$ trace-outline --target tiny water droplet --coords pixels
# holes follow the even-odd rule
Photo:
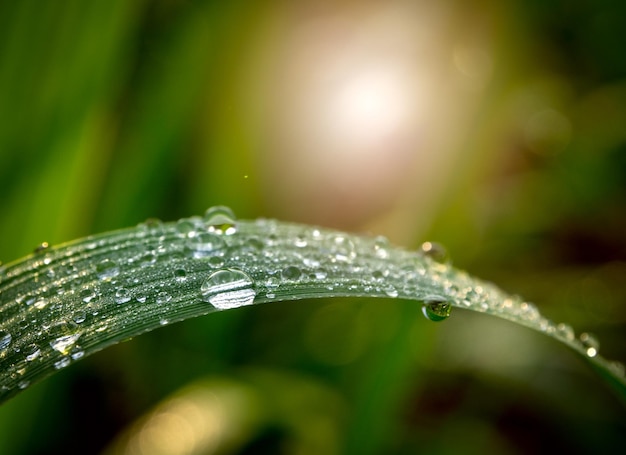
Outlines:
[[[170,322],[166,319],[160,319],[159,324],[162,326],[166,325]]]
[[[48,299],[44,297],[39,297],[33,304],[33,306],[38,309],[44,309],[48,304]]]
[[[356,256],[356,253],[354,244],[350,238],[340,235],[336,235],[330,242],[329,248],[332,256],[331,260],[333,259],[337,261],[346,262],[353,260]]]
[[[84,322],[86,319],[87,315],[85,311],[81,310],[78,310],[73,316],[73,320],[76,324],[80,324]]]
[[[49,343],[51,347],[62,354],[67,355],[70,349],[76,342],[80,337],[82,333],[76,333],[74,334],[62,336],[54,340]]]
[[[387,296],[394,298],[398,297],[398,295],[399,295],[397,290],[394,286],[390,285],[388,285],[384,287],[384,291]]]
[[[580,335],[579,339],[583,346],[588,357],[595,357],[598,353],[600,346],[599,342],[594,336],[590,334],[585,332]]]
[[[131,300],[132,296],[130,291],[128,289],[124,288],[120,288],[116,291],[115,296],[115,302],[118,304],[122,304],[127,302]]]
[[[170,294],[166,291],[162,291],[157,294],[156,299],[156,303],[161,304],[169,302],[172,298]]]
[[[389,242],[387,238],[382,236],[378,236],[375,240],[374,247],[375,255],[381,259],[385,259],[389,257],[388,246],[389,248]]]
[[[282,270],[282,276],[287,280],[294,281],[298,280],[301,276],[302,274],[301,270],[297,267],[293,266],[288,266]]]
[[[37,246],[34,250],[34,254],[38,254],[42,253],[46,251],[50,248],[50,246],[48,242],[42,242],[41,244]]]
[[[18,383],[18,388],[22,390],[26,389],[30,385],[30,381],[26,380],[23,380]]]
[[[422,307],[422,312],[425,317],[431,321],[435,322],[439,322],[445,320],[450,316],[451,310],[451,306],[448,302],[440,300],[432,300],[428,301],[425,301]]]
[[[25,358],[27,362],[33,361],[40,357],[41,353],[39,346],[35,344],[32,344],[25,348],[25,352],[26,356]]]
[[[176,224],[175,228],[180,237],[192,237],[196,235],[196,224],[192,221],[188,219],[180,219]]]
[[[11,343],[12,339],[12,335],[9,333],[5,331],[0,331],[0,353],[4,352],[9,346]]]
[[[229,309],[252,304],[256,295],[256,292],[253,287],[253,280],[244,272],[240,270],[232,268],[228,268],[214,272],[205,280],[201,286],[201,293],[203,300],[208,302],[219,309]]]
[[[185,269],[179,268],[174,271],[174,276],[176,281],[179,282],[184,282],[187,278]]]
[[[71,361],[69,357],[65,357],[60,360],[54,363],[54,368],[58,370],[67,367],[70,363]]]
[[[208,227],[209,232],[217,234],[231,235],[236,233],[237,228],[236,225],[236,217],[231,209],[226,206],[215,206],[208,209],[207,210],[204,215],[204,220]]]
[[[186,245],[189,250],[191,250],[193,257],[198,258],[214,255],[222,253],[226,246],[224,240],[214,233],[204,232],[190,238],[186,241]]]
[[[224,266],[225,261],[223,257],[218,255],[217,255],[210,257],[208,261],[208,265],[212,268],[220,268]]]
[[[79,292],[80,298],[84,301],[82,302],[88,303],[96,297],[96,293],[93,289],[89,288],[84,288]]]
[[[313,272],[316,279],[321,280],[323,280],[327,278],[328,274],[326,270],[322,268],[318,268]]]
[[[569,341],[573,341],[575,338],[575,333],[573,329],[570,325],[564,323],[560,323],[556,326],[557,332],[557,333],[563,337],[565,339]]]
[[[77,360],[83,357],[85,353],[83,349],[77,346],[75,346],[70,352],[70,356],[73,360]]]
[[[294,245],[299,248],[303,248],[307,246],[308,243],[305,237],[301,235],[297,235],[294,241]]]
[[[119,268],[115,262],[109,259],[104,259],[96,265],[96,274],[101,280],[108,281],[117,276],[120,272]]]
[[[438,262],[444,262],[448,257],[447,251],[444,246],[436,242],[430,242],[428,241],[423,243],[420,247],[420,252],[425,255]]]
[[[157,255],[153,252],[147,252],[139,259],[139,263],[141,267],[147,267],[156,263],[157,259]]]

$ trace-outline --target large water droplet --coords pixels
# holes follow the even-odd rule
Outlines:
[[[115,262],[109,259],[104,259],[96,265],[96,273],[99,278],[106,281],[110,280],[118,275],[120,271],[119,268]]]
[[[81,335],[81,333],[74,333],[76,334],[67,335],[59,337],[54,340],[50,342],[50,346],[57,351],[65,355],[69,353],[70,348],[74,345]]]
[[[229,309],[252,304],[256,295],[256,292],[253,287],[253,280],[244,272],[240,270],[232,268],[227,268],[212,273],[203,283],[201,287],[201,292],[203,300],[208,302],[219,309]]]
[[[236,233],[236,218],[232,210],[226,206],[215,206],[208,209],[207,210],[204,215],[204,220],[208,227],[208,231],[217,234],[231,235]]]
[[[438,322],[442,321],[446,319],[450,316],[451,309],[451,305],[447,302],[442,300],[429,300],[424,302],[424,304],[422,308],[422,312],[426,318],[434,322]]]
[[[7,349],[11,343],[12,339],[12,335],[9,333],[5,331],[0,331],[0,353],[1,353]]]

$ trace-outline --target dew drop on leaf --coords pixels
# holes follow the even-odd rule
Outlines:
[[[109,259],[104,259],[96,265],[96,273],[98,277],[102,280],[108,281],[115,277],[119,274],[120,270],[117,264],[113,261]]]
[[[598,353],[600,346],[599,342],[594,336],[586,332],[581,334],[579,338],[585,350],[586,355],[589,357],[595,357]]]
[[[423,243],[420,247],[420,252],[425,255],[438,262],[443,262],[448,259],[448,255],[446,250],[444,246],[438,243],[428,241]]]
[[[66,367],[70,364],[71,360],[69,359],[71,358],[65,357],[60,360],[54,363],[54,368],[58,370]]]
[[[81,335],[81,333],[74,333],[76,334],[67,335],[59,337],[54,340],[50,342],[50,346],[57,351],[65,355],[69,352],[70,348],[74,345]]]
[[[40,357],[41,353],[41,351],[38,345],[36,344],[31,344],[25,348],[25,350],[26,358],[25,356],[26,361],[30,362],[35,360]]]
[[[283,278],[287,280],[294,281],[298,280],[301,276],[302,274],[301,270],[297,267],[293,266],[288,266],[282,270],[282,274]]]
[[[252,304],[256,295],[256,292],[253,287],[253,280],[244,272],[238,269],[230,268],[225,268],[212,273],[201,285],[201,293],[203,300],[210,303],[215,307],[219,309],[230,309]]]
[[[429,320],[435,322],[439,322],[447,319],[450,315],[451,310],[451,306],[448,302],[440,300],[432,300],[428,301],[425,301],[422,307],[422,312],[425,317]]]
[[[0,331],[0,353],[4,352],[9,346],[11,343],[12,339],[12,335],[9,333],[5,331]]]
[[[158,293],[156,297],[156,302],[159,304],[167,303],[168,302],[172,299],[171,295],[167,292],[166,291],[162,291]]]
[[[208,209],[207,210],[204,215],[204,220],[207,225],[208,231],[217,234],[231,235],[236,233],[236,218],[232,210],[226,206],[215,206]]]
[[[130,291],[128,289],[124,288],[120,288],[116,291],[114,299],[117,304],[122,304],[127,302],[131,300],[132,296]]]
[[[221,254],[226,245],[223,239],[222,239],[214,233],[204,232],[188,239],[186,243],[187,248],[192,251],[192,257],[198,258]]]

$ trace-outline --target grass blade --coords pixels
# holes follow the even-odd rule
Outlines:
[[[213,312],[252,304],[310,298],[355,296],[409,299],[424,302],[424,314],[432,320],[445,320],[452,306],[472,310],[504,318],[544,333],[560,341],[584,356],[621,395],[626,397],[626,382],[621,364],[608,361],[599,356],[597,342],[587,334],[576,337],[570,326],[550,322],[532,305],[445,263],[434,261],[425,251],[411,252],[389,245],[386,239],[365,237],[312,227],[268,220],[236,221],[228,208],[219,207],[208,210],[203,218],[195,217],[167,224],[154,219],[136,227],[89,237],[53,248],[42,247],[32,255],[4,267],[0,274],[0,402],[77,360],[113,344],[170,323]]]

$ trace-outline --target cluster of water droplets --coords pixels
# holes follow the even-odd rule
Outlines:
[[[57,248],[42,243],[31,257],[0,269],[0,399],[28,386],[39,370],[61,369],[87,354],[147,330],[190,317],[262,302],[329,296],[373,296],[419,300],[423,302],[423,315],[432,322],[448,319],[453,306],[497,315],[551,334],[592,358],[598,358],[599,344],[590,334],[582,334],[577,338],[572,328],[565,324],[555,324],[543,317],[534,305],[503,293],[495,287],[472,278],[450,266],[444,247],[428,241],[415,253],[391,246],[385,237],[372,238],[271,220],[239,221],[228,207],[218,206],[207,210],[203,217],[190,217],[168,224],[152,218],[134,228],[91,237]],[[609,364],[614,371],[624,370],[620,363]]]

